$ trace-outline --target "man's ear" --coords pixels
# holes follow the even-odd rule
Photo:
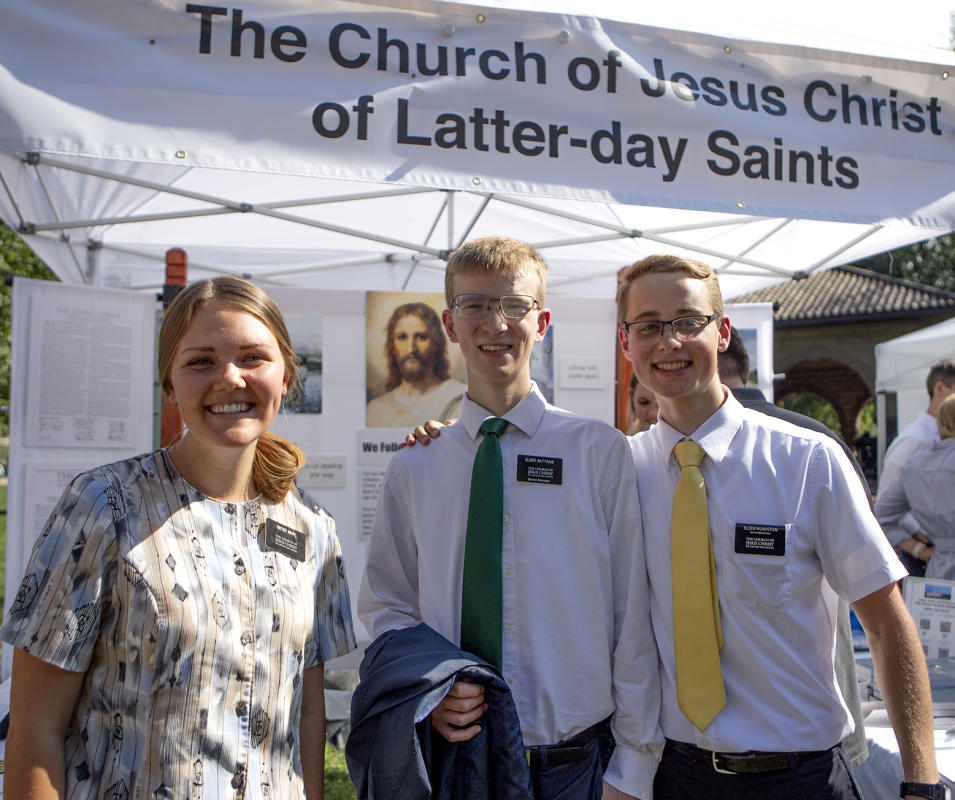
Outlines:
[[[550,309],[544,308],[538,312],[537,328],[535,338],[535,342],[539,342],[543,340],[550,323],[551,315]]]
[[[452,311],[448,309],[444,309],[442,312],[442,321],[449,340],[453,343],[459,343],[454,327],[454,319]]]
[[[618,339],[620,343],[621,350],[626,360],[632,363],[633,359],[629,346],[629,339],[625,329],[621,326],[618,326]]]
[[[725,352],[729,346],[730,340],[731,324],[729,318],[724,316],[719,320],[718,327],[718,352]]]

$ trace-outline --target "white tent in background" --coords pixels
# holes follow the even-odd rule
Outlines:
[[[955,317],[876,345],[876,376],[877,414],[879,422],[880,466],[883,452],[889,441],[885,426],[888,419],[895,417],[895,430],[890,432],[893,436],[928,406],[926,377],[932,364],[942,359],[955,359]]]
[[[955,54],[940,50],[906,50],[803,29],[789,8],[786,29],[768,27],[764,15],[725,14],[722,26],[688,14],[703,33],[637,24],[648,12],[640,4],[590,3],[591,16],[528,10],[506,0],[481,5],[434,0],[249,2],[236,9],[161,0],[0,1],[0,214],[64,280],[147,289],[160,285],[164,250],[178,244],[189,252],[192,278],[225,272],[247,274],[267,285],[435,291],[443,284],[443,257],[466,238],[492,232],[512,234],[538,245],[551,265],[551,289],[558,294],[610,296],[617,268],[649,252],[680,252],[716,265],[728,296],[951,231],[955,226],[955,150],[952,146]]]

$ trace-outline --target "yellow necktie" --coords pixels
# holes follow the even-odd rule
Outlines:
[[[673,497],[671,529],[671,547],[676,681],[679,706],[690,721],[701,731],[705,730],[725,704],[725,694],[718,651],[723,643],[720,622],[715,566],[710,535],[706,491],[699,465],[705,456],[703,449],[693,441],[685,440],[675,444],[673,454],[681,468],[681,476]]]

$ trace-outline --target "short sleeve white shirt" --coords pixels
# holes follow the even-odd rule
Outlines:
[[[923,411],[892,441],[884,456],[882,469],[879,479],[879,494],[883,493],[899,481],[904,473],[907,464],[914,456],[931,447],[940,441],[936,418],[930,414]],[[918,523],[913,514],[908,514],[883,524],[884,532],[891,543],[896,544],[908,538],[918,530]]]
[[[660,652],[662,689],[662,728],[666,737],[719,752],[812,750],[831,748],[854,729],[837,686],[832,666],[838,594],[851,603],[906,575],[872,514],[866,494],[843,451],[827,437],[742,407],[730,394],[722,407],[688,438],[661,419],[651,430],[631,438],[640,496],[655,499],[643,507],[654,628]],[[701,466],[707,493],[724,643],[720,653],[727,704],[703,733],[683,715],[677,703],[674,665],[670,529],[672,497],[681,472],[671,448],[684,437],[695,441],[707,452]],[[742,526],[766,526],[783,552],[776,554],[753,554],[745,543],[737,543]]]
[[[955,439],[947,437],[919,452],[907,462],[899,480],[880,493],[875,508],[877,518],[887,527],[906,513],[911,513],[916,521],[917,529],[934,542],[935,551],[926,568],[925,576],[952,579],[955,574],[955,530],[953,526],[955,513]]]

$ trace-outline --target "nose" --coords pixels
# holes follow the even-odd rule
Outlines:
[[[672,323],[666,323],[663,327],[657,346],[660,349],[671,350],[676,349],[682,345],[681,341],[676,335],[673,328]]]
[[[506,330],[508,326],[507,318],[504,315],[499,301],[490,303],[487,311],[484,316],[483,325],[488,331],[497,331]]]
[[[235,363],[230,361],[225,363],[219,374],[219,378],[218,382],[221,387],[233,389],[238,388],[244,388],[245,384],[244,378],[241,370]]]

